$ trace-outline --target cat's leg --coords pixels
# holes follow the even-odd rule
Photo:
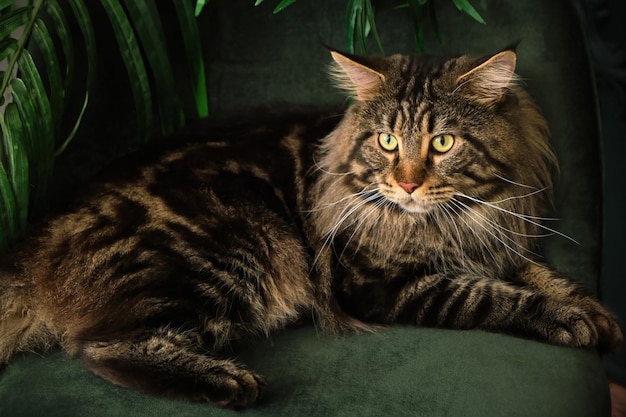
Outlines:
[[[81,351],[82,358],[87,367],[96,374],[118,385],[136,389],[145,393],[192,401],[205,401],[212,402],[224,407],[241,408],[252,405],[260,398],[264,385],[261,377],[238,366],[233,361],[212,357],[190,349],[187,337],[169,332],[162,332],[141,340],[128,340],[108,342],[94,342],[85,344]]]
[[[623,343],[622,331],[614,316],[609,312],[595,299],[588,294],[585,288],[579,284],[561,276],[554,271],[543,266],[529,263],[526,267],[521,269],[518,278],[522,282],[539,290],[548,296],[561,301],[581,308],[593,323],[598,335],[598,346],[601,351],[614,351]]]
[[[412,280],[396,280],[384,283],[379,280],[363,280],[346,288],[348,297],[344,299],[356,314],[364,319],[393,323],[411,323],[428,326],[461,329],[479,329],[528,337],[553,344],[569,346],[597,346],[602,343],[605,337],[585,308],[579,305],[550,296],[544,291],[529,285],[522,285],[466,273],[452,274],[435,273]]]

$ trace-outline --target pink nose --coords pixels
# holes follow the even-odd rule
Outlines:
[[[403,188],[406,192],[410,194],[416,189],[420,186],[419,185],[414,183],[410,183],[398,182],[399,186]]]

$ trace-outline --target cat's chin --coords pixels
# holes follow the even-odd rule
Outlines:
[[[434,209],[434,206],[435,205],[411,199],[407,201],[395,202],[396,206],[401,210],[413,214],[424,214],[430,212]]]

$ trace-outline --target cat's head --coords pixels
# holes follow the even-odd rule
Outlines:
[[[510,49],[487,57],[458,56],[454,57],[418,56],[360,57],[332,52],[334,62],[332,73],[338,85],[352,97],[352,103],[338,127],[323,140],[315,157],[319,175],[314,192],[315,207],[311,208],[316,231],[326,244],[338,245],[340,254],[368,248],[368,253],[378,253],[384,265],[407,260],[441,258],[451,262],[464,262],[469,258],[504,268],[509,259],[521,259],[536,256],[532,250],[540,237],[556,232],[539,224],[540,218],[550,207],[551,175],[556,165],[556,159],[549,146],[547,124],[529,95],[520,86],[515,73],[516,53]]]
[[[551,167],[556,161],[548,146],[546,123],[529,97],[518,85],[515,73],[516,53],[510,49],[491,56],[479,58],[468,56],[447,57],[421,56],[360,57],[332,52],[334,62],[332,74],[337,84],[354,99],[341,128],[343,134],[332,137],[323,144],[327,170],[347,174],[345,181],[351,181],[355,190],[377,189],[387,200],[408,213],[428,212],[456,198],[467,196],[486,201],[497,201],[526,193],[531,189],[549,188]]]

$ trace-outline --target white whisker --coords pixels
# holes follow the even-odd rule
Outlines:
[[[574,243],[579,244],[576,240],[558,231],[548,227],[538,222],[544,220],[554,220],[556,219],[521,214],[503,208],[491,203],[460,193],[453,193],[457,196],[463,197],[468,199],[472,201],[495,209],[501,212],[511,215],[543,229],[547,231],[568,239]]]
[[[459,247],[460,254],[462,255],[462,265],[465,266],[465,253],[463,247],[463,240],[459,229],[453,215],[449,211],[454,209],[453,208],[443,204],[438,206],[443,213],[447,215],[451,222],[454,227],[456,234]],[[455,210],[455,214],[458,215]]]
[[[340,217],[335,223],[332,228],[325,233],[325,239],[320,252],[332,245],[336,236],[343,224],[349,217],[363,206],[370,202],[382,197],[382,194],[377,190],[373,195],[369,195],[363,199],[356,199],[356,203],[352,205],[348,204],[339,215]],[[345,226],[346,228],[354,224],[358,221],[358,215],[357,218],[347,225]],[[316,261],[319,257],[319,253],[316,259]],[[361,193],[357,193],[358,196]]]
[[[313,208],[304,212],[310,213],[327,209],[334,206],[339,204],[348,200],[353,200],[359,197],[367,196],[367,195],[380,192],[378,189],[367,190],[366,188],[374,184],[370,184],[362,189],[362,190],[358,192],[344,197],[337,201],[329,203],[326,203],[318,207]]]
[[[502,180],[514,185],[521,187],[528,188],[536,190],[539,190],[536,187],[520,183],[514,181],[506,178],[502,176],[496,174],[495,176]]]
[[[504,232],[510,233],[518,236],[527,237],[546,237],[552,235],[530,235],[524,234],[510,230],[498,224],[494,221],[486,217],[476,210],[469,206],[457,200],[454,200],[459,204],[460,204],[464,207],[470,212],[474,214],[479,218],[483,220],[490,226],[495,230],[496,230],[501,237],[507,240],[521,249],[533,255],[540,257],[540,255],[534,252],[527,248],[523,245],[505,234]],[[476,219],[472,219],[477,223]]]
[[[369,216],[371,216],[374,212],[378,212],[380,217],[382,214],[381,207],[385,204],[387,200],[380,194],[377,201],[367,210],[359,216],[358,222],[355,227],[353,231],[347,241],[342,252],[338,255],[338,259],[341,259],[345,253],[350,243],[359,230],[363,225]],[[356,254],[360,246],[360,241],[355,251]],[[351,223],[352,226],[356,221]]]
[[[333,176],[344,176],[353,174],[355,173],[350,171],[348,172],[338,173],[329,171],[324,168],[320,166],[315,158],[315,155],[313,155],[313,161],[314,165],[317,169],[325,174]]]
[[[469,217],[473,222],[479,226],[486,232],[499,242],[506,248],[511,252],[532,263],[536,265],[540,265],[539,264],[526,256],[505,242],[505,241],[490,230],[482,223],[477,220],[470,213]],[[452,200],[455,204],[460,203],[458,200]]]
[[[497,260],[490,248],[482,238],[476,231],[459,213],[455,211],[457,216],[467,227],[480,242],[494,261],[497,263]],[[457,200],[450,200],[451,203],[462,212],[464,211],[462,207],[457,205]]]
[[[546,186],[545,188],[539,189],[538,189],[527,194],[517,196],[513,196],[500,200],[490,202],[493,204],[499,204],[508,201],[512,200],[525,198],[542,192],[548,189],[547,188]],[[551,219],[554,220],[558,220],[556,219]]]
[[[470,206],[458,200],[454,199],[457,202],[470,211],[474,213],[488,223],[493,227],[500,230],[517,236],[529,238],[543,238],[552,236],[556,233],[534,234],[528,234],[515,231],[502,226],[494,221],[488,218]]]

